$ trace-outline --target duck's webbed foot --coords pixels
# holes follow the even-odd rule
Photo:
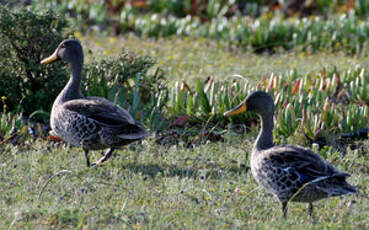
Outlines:
[[[109,148],[104,155],[104,156],[97,161],[93,163],[92,162],[92,166],[97,166],[105,161],[111,157],[112,153],[114,150],[114,148]]]

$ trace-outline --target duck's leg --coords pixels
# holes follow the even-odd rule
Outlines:
[[[312,202],[309,202],[308,208],[309,210],[309,216],[312,217],[313,215],[313,206]]]
[[[90,161],[88,155],[88,150],[85,150],[84,148],[84,152],[86,160],[87,167],[90,167]]]
[[[287,217],[287,205],[288,201],[284,201],[283,203],[282,201],[282,205],[283,217],[285,220]]]
[[[101,158],[97,161],[91,164],[94,166],[98,165],[110,158],[114,150],[114,148],[109,148],[102,158]]]

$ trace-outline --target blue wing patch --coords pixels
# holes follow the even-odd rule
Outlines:
[[[308,176],[299,172],[294,168],[290,167],[288,167],[283,170],[285,171],[292,174],[293,173],[297,175],[298,176],[298,180],[302,183],[306,183],[313,180],[314,178],[310,176]]]

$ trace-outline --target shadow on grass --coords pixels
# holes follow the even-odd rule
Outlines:
[[[199,166],[199,167],[194,166],[182,167],[175,165],[171,165],[167,164],[161,165],[149,163],[150,164],[131,163],[126,164],[122,164],[122,168],[127,169],[135,173],[141,173],[148,176],[153,177],[157,176],[160,172],[160,174],[166,177],[175,177],[177,176],[181,178],[187,177],[188,178],[194,178],[194,179],[198,178],[203,180],[208,179],[217,179],[221,178],[225,174],[230,174],[228,173],[237,174],[243,174],[247,172],[250,168],[244,165],[237,166],[239,165],[230,165],[226,167],[214,163],[209,167],[203,167]]]

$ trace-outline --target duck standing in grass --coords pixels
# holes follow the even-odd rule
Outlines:
[[[81,44],[76,40],[63,40],[59,45],[53,54],[49,57],[41,61],[41,64],[48,64],[60,59],[68,62],[71,70],[71,75],[70,79],[64,88],[60,93],[54,102],[51,113],[50,124],[53,132],[69,143],[73,146],[80,146],[84,150],[87,166],[91,166],[88,155],[89,150],[96,150],[109,148],[102,158],[92,165],[97,165],[105,161],[111,157],[112,153],[116,147],[122,146],[141,139],[151,134],[145,131],[126,110],[115,104],[103,98],[97,97],[84,97],[81,92],[80,86],[84,56]]]
[[[282,204],[283,216],[287,218],[287,204],[289,201],[309,203],[309,215],[312,216],[313,212],[313,202],[325,198],[358,192],[357,188],[347,183],[345,179],[350,176],[348,173],[341,172],[325,160],[319,155],[303,147],[290,145],[284,146],[278,146],[274,145],[272,132],[274,127],[273,121],[274,105],[273,99],[267,92],[257,91],[249,95],[241,104],[224,114],[226,116],[236,115],[248,111],[252,111],[258,114],[261,119],[261,129],[254,145],[251,157],[251,165],[252,173],[257,182],[267,189],[267,191],[276,195]]]

